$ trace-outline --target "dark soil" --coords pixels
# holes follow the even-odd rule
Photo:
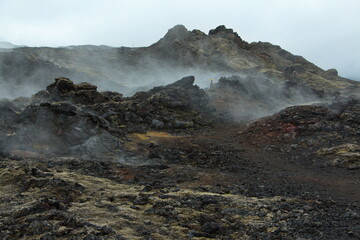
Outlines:
[[[60,78],[45,91],[35,94],[24,106],[9,102],[3,102],[4,113],[1,118],[0,187],[0,239],[226,239],[360,239],[360,171],[359,120],[360,104],[358,100],[345,101],[329,106],[296,106],[285,109],[271,116],[246,124],[236,124],[225,120],[220,104],[214,109],[206,103],[213,100],[201,89],[193,85],[194,77],[186,77],[175,83],[137,94],[130,98],[124,98],[119,94],[108,92],[97,92],[96,87],[90,84],[73,84],[69,79]]]

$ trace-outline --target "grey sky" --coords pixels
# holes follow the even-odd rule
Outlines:
[[[177,24],[184,24],[189,30],[198,29],[206,33],[211,29],[219,25],[224,25],[235,30],[245,41],[268,41],[281,47],[295,54],[303,56],[317,65],[325,69],[336,67],[339,71],[340,75],[360,80],[360,0],[221,0],[125,0],[0,0],[0,41],[8,41],[14,44],[33,46],[58,46],[88,44],[118,46],[147,46],[155,42],[165,34],[167,30]]]

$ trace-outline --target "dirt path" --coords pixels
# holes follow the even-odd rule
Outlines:
[[[238,178],[243,179],[247,178],[249,182],[255,186],[257,180],[259,186],[265,184],[274,188],[279,188],[274,192],[281,191],[286,193],[287,189],[295,194],[300,195],[308,192],[313,195],[319,195],[333,199],[342,199],[348,202],[360,204],[360,170],[349,170],[332,167],[320,167],[313,164],[309,164],[309,159],[303,161],[293,162],[290,159],[292,152],[285,153],[275,150],[267,151],[260,147],[252,145],[246,141],[245,137],[242,133],[244,125],[232,125],[225,128],[217,127],[182,139],[178,139],[170,145],[177,145],[180,141],[182,148],[191,148],[195,151],[200,151],[209,154],[209,160],[210,162],[213,154],[210,149],[215,149],[231,153],[233,160],[224,164],[237,164],[239,171],[232,171],[231,178],[233,179]],[[223,161],[222,156],[214,156],[220,158],[220,162]],[[165,144],[169,145],[169,141]]]
[[[286,181],[295,183],[304,184],[310,187],[309,191],[313,190],[318,191],[332,198],[344,198],[352,202],[359,202],[360,196],[360,176],[359,171],[355,171],[337,168],[334,167],[322,168],[315,166],[307,165],[309,166],[289,162],[287,158],[280,153],[266,152],[259,151],[259,149],[253,148],[249,148],[249,146],[245,146],[243,147],[249,149],[247,156],[261,168],[269,171],[273,173],[274,178],[281,178]]]

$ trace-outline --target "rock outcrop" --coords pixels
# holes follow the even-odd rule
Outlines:
[[[27,82],[38,83],[42,90],[29,97],[22,97],[12,100],[0,99],[0,239],[254,239],[360,239],[359,218],[360,144],[359,140],[360,100],[355,96],[360,92],[358,83],[339,77],[335,68],[325,71],[305,60],[269,43],[248,43],[231,29],[220,26],[206,34],[197,30],[189,31],[181,24],[170,30],[160,41],[146,48],[119,48],[88,46],[61,48],[18,48],[0,53],[0,77],[4,77],[4,84],[15,83],[24,90]],[[117,87],[127,90],[123,85],[125,81],[145,85],[148,79],[162,80],[157,77],[167,72],[168,82],[184,69],[221,73],[222,78],[203,89],[195,85],[195,76],[189,76],[167,85],[148,88],[129,97],[115,91]],[[102,91],[94,84],[96,79],[103,79],[110,91]],[[49,74],[66,73],[66,77],[59,77],[48,86]],[[78,84],[67,78],[75,76],[74,80],[87,81]]]
[[[349,100],[346,102],[341,102],[326,106],[295,106],[287,108],[274,115],[255,122],[249,125],[244,132],[248,137],[248,141],[263,148],[268,149],[274,148],[289,154],[293,160],[298,159],[314,159],[308,163],[323,166],[329,165],[353,169],[359,168],[358,143],[359,145],[359,118],[360,104],[359,100]]]
[[[325,71],[300,56],[296,56],[278,46],[263,42],[246,43],[235,31],[222,25],[210,31],[206,34],[198,30],[189,31],[183,25],[178,25],[168,31],[162,39],[148,47],[136,48],[115,48],[103,46],[73,46],[62,48],[33,48],[25,47],[12,49],[6,52],[0,52],[0,76],[3,80],[3,85],[10,92],[9,96],[22,96],[27,92],[20,92],[25,87],[39,90],[46,87],[48,80],[60,76],[66,76],[72,79],[89,82],[98,86],[103,89],[115,90],[127,94],[135,92],[131,88],[147,85],[149,90],[152,86],[157,86],[161,82],[168,80],[171,73],[181,73],[180,76],[201,73],[207,73],[214,76],[225,73],[238,75],[245,72],[250,73],[263,73],[281,82],[291,81],[316,91],[334,92],[338,91],[349,95],[354,94],[354,88],[359,86],[359,83],[338,76],[336,70],[332,69]],[[13,91],[15,82],[20,87]]]
[[[74,84],[69,78],[56,78],[54,83],[50,84],[46,89],[34,94],[28,101],[28,106],[22,108],[17,105],[17,101],[3,101],[1,107],[2,112],[1,119],[1,149],[10,154],[18,155],[20,151],[30,153],[35,153],[39,156],[69,156],[105,158],[109,157],[109,151],[112,159],[119,158],[121,154],[120,143],[128,133],[144,133],[152,129],[174,131],[198,127],[210,124],[210,120],[206,118],[210,111],[208,107],[208,98],[205,91],[194,85],[194,76],[189,76],[166,86],[154,88],[147,92],[140,92],[129,98],[124,98],[120,93],[112,92],[98,92],[96,86],[88,83]],[[93,148],[96,144],[104,146],[100,147]],[[108,151],[103,152],[106,147]]]

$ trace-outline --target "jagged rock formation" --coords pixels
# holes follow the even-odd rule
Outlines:
[[[7,101],[2,102],[1,131],[1,148],[10,154],[17,155],[22,152],[41,157],[50,155],[55,156],[75,156],[90,157],[97,154],[95,149],[89,150],[92,145],[109,143],[108,152],[112,152],[111,158],[116,159],[120,158],[121,152],[118,148],[121,140],[126,134],[134,132],[144,133],[151,129],[175,131],[181,129],[195,128],[209,124],[210,110],[207,105],[209,101],[205,91],[194,85],[194,76],[189,76],[166,86],[154,88],[147,92],[140,92],[129,98],[124,98],[121,94],[114,92],[98,92],[97,87],[88,83],[74,84],[69,78],[58,78],[44,90],[40,91],[27,100],[23,99],[22,106],[16,101],[11,102]]]
[[[127,94],[131,92],[127,87],[150,85],[160,85],[172,75],[173,81],[186,74],[207,73],[208,77],[224,74],[250,74],[261,72],[266,76],[281,82],[291,81],[291,83],[306,87],[318,91],[333,92],[338,91],[350,94],[354,93],[353,87],[360,86],[358,82],[339,77],[336,70],[332,69],[325,71],[299,56],[295,56],[278,46],[262,42],[247,43],[234,31],[224,26],[220,26],[206,34],[198,30],[188,31],[183,25],[178,25],[168,31],[164,37],[149,47],[135,48],[115,48],[103,46],[75,46],[60,48],[30,48],[24,47],[12,49],[12,51],[0,52],[0,76],[4,87],[15,83],[21,87],[32,85],[38,90],[43,88],[48,84],[48,80],[60,76],[66,76],[70,78],[93,83],[104,89],[114,89]],[[18,96],[23,94],[17,94],[15,89],[13,94]]]
[[[335,98],[336,103],[326,106],[293,106],[267,118],[256,121],[248,125],[235,124],[226,117],[228,106],[221,106],[216,96],[224,95],[223,104],[231,104],[230,97],[238,96],[246,104],[257,102],[269,107],[273,104],[263,93],[275,91],[279,99],[292,100],[294,88],[274,88],[273,83],[265,81],[254,85],[248,77],[233,76],[221,79],[206,91],[194,85],[194,76],[189,76],[178,81],[127,97],[115,92],[98,92],[96,86],[88,83],[75,84],[69,78],[58,78],[45,89],[28,98],[1,101],[0,108],[2,114],[0,118],[0,238],[8,239],[31,238],[50,239],[80,237],[86,239],[140,239],[146,237],[155,239],[172,238],[180,239],[195,238],[212,238],[249,239],[270,237],[287,239],[312,238],[322,235],[330,239],[356,239],[360,234],[358,222],[360,211],[356,202],[360,193],[354,182],[359,181],[358,175],[342,171],[359,171],[359,101]]]
[[[268,43],[246,43],[233,30],[220,26],[206,34],[197,30],[189,31],[184,26],[175,26],[159,41],[150,47],[138,49],[85,46],[56,49],[46,48],[20,48],[0,53],[2,76],[7,80],[12,79],[21,86],[26,80],[45,85],[34,96],[0,101],[0,239],[227,239],[360,239],[359,181],[360,161],[359,123],[360,101],[353,94],[359,93],[358,83],[339,77],[334,69],[324,71],[303,59]],[[138,92],[129,98],[113,90],[120,84],[119,78],[133,76],[132,80],[145,82],[152,73],[159,74],[165,68],[171,72],[177,69],[200,69],[212,72],[236,73],[230,77],[222,77],[206,89],[198,87],[193,76],[185,77],[173,83]],[[61,76],[48,86],[49,73],[78,76],[77,80],[90,80],[79,84]],[[93,84],[96,78],[114,82],[112,91],[101,91]],[[47,68],[42,72],[37,70],[41,64]],[[272,116],[256,119],[276,112]]]
[[[290,153],[294,161],[309,159],[308,164],[314,164],[324,166],[330,165],[352,169],[360,169],[360,157],[358,153],[359,147],[359,124],[360,100],[350,100],[346,102],[341,102],[327,107],[319,106],[296,106],[285,109],[274,115],[255,122],[249,125],[245,131],[248,136],[248,141],[264,148],[278,148],[282,151]]]
[[[194,85],[195,77],[189,76],[168,85],[156,87],[146,92],[139,92],[131,97],[124,97],[118,92],[98,92],[96,86],[88,83],[74,84],[69,78],[58,78],[44,90],[40,91],[29,98],[23,98],[12,101],[4,100],[1,104],[1,132],[0,144],[2,151],[14,156],[28,154],[39,157],[52,156],[71,156],[75,157],[119,160],[125,153],[124,141],[130,133],[144,134],[151,130],[173,132],[199,130],[218,123],[247,122],[270,114],[290,105],[296,105],[301,97],[308,101],[319,100],[322,106],[293,106],[266,120],[256,122],[247,129],[247,133],[255,132],[252,136],[256,141],[267,140],[269,145],[273,145],[272,136],[291,137],[297,133],[304,133],[310,128],[309,138],[313,139],[316,130],[320,130],[325,138],[325,142],[319,141],[314,153],[322,147],[327,147],[330,141],[336,141],[343,144],[356,132],[358,101],[329,95],[327,98],[309,90],[306,95],[299,93],[305,90],[279,83],[267,79],[235,76],[221,79],[206,91]],[[330,136],[335,130],[338,134],[335,140]],[[337,110],[339,115],[334,115],[328,108]],[[308,141],[297,136],[296,142]]]

